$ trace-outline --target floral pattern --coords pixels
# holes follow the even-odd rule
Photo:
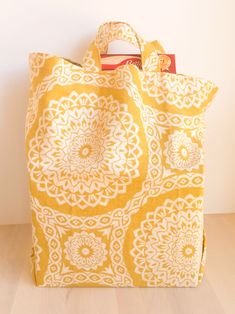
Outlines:
[[[170,164],[172,168],[176,168],[182,170],[188,169],[189,170],[198,167],[201,161],[201,154],[202,156],[199,146],[195,143],[193,143],[191,138],[187,136],[184,132],[175,132],[169,136],[169,140],[166,144],[166,148],[165,153],[167,158],[167,162]]]
[[[200,263],[200,257],[202,253],[203,226],[202,221],[203,217],[201,209],[201,197],[195,202],[192,196],[188,195],[186,199],[178,199],[174,202],[167,200],[164,207],[156,207],[155,211],[148,212],[145,218],[141,223],[139,228],[134,231],[134,241],[131,253],[134,259],[135,271],[141,275],[142,279],[146,282],[148,286],[159,286],[163,285],[174,286],[193,286],[197,285],[197,274]]]
[[[83,269],[88,271],[97,269],[98,266],[102,266],[103,263],[106,259],[107,252],[105,243],[102,243],[102,240],[93,233],[88,233],[84,231],[78,232],[73,234],[72,236],[68,238],[67,242],[65,244],[65,255],[71,264],[75,266],[79,269]]]
[[[114,198],[119,194],[125,194],[127,185],[131,184],[133,179],[139,176],[139,158],[142,153],[139,146],[138,129],[127,109],[127,105],[119,103],[112,96],[106,97],[99,97],[95,94],[79,94],[73,91],[69,97],[64,97],[57,101],[51,101],[40,120],[36,136],[30,143],[29,164],[32,180],[37,183],[38,190],[47,192],[49,196],[55,197],[59,204],[67,204],[85,209],[90,206],[94,207],[98,204],[107,205],[110,199]]]

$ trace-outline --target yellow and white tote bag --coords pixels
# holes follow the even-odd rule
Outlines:
[[[102,286],[111,287],[195,287],[201,282],[204,269],[206,246],[203,222],[204,174],[204,113],[218,89],[212,81],[195,77],[159,72],[158,53],[164,53],[163,49],[157,41],[147,42],[137,35],[131,26],[122,22],[109,22],[100,26],[97,35],[84,57],[82,65],[58,56],[39,52],[29,54],[30,70],[30,86],[28,107],[25,126],[25,138],[32,224],[33,240],[31,257],[35,284],[42,287]],[[100,53],[107,53],[108,44],[115,39],[125,40],[139,48],[141,53],[142,70],[132,64],[125,64],[112,71],[101,71]]]

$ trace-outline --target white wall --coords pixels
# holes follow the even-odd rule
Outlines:
[[[40,51],[67,57],[79,62],[89,43],[93,38],[100,23],[112,20],[121,20],[129,22],[140,34],[148,40],[159,39],[164,46],[167,52],[176,54],[178,72],[211,79],[221,88],[215,100],[207,112],[206,157],[206,213],[218,213],[235,212],[235,191],[234,187],[235,165],[235,125],[233,121],[235,114],[234,88],[232,88],[235,68],[234,21],[235,1],[231,0],[180,0],[176,1],[102,0],[93,1],[89,0],[43,0],[39,1],[27,0],[16,1],[9,0],[1,3],[0,16],[0,71],[0,143],[1,147],[0,162],[0,223],[24,223],[30,221],[30,214],[28,204],[28,193],[24,145],[24,122],[27,104],[28,82],[28,53],[32,51]]]

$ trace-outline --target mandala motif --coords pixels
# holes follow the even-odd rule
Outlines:
[[[134,237],[133,248],[131,252],[134,259],[135,271],[141,275],[142,279],[146,282],[148,286],[196,286],[198,278],[198,270],[200,266],[200,259],[202,251],[203,223],[203,218],[202,211],[197,208],[201,206],[201,197],[192,206],[192,197],[190,197],[191,201],[188,202],[187,199],[178,199],[174,202],[169,200],[164,207],[158,207],[152,212],[148,212],[145,218],[141,223],[139,228],[134,231]],[[190,209],[196,205],[197,207]]]
[[[186,169],[189,170],[198,167],[201,161],[202,154],[201,153],[199,146],[195,143],[193,143],[191,138],[187,136],[184,132],[175,132],[175,133],[169,136],[169,140],[166,144],[165,154],[167,158],[167,162],[171,165],[172,168],[176,168],[182,170]]]
[[[37,198],[30,197],[31,208],[34,212],[36,219],[42,230],[48,244],[48,251],[44,250],[48,261],[44,274],[37,275],[40,281],[39,286],[66,286],[72,283],[76,285],[85,284],[113,286],[117,286],[121,287],[126,286],[133,286],[133,282],[126,268],[123,258],[123,248],[122,244],[124,240],[126,225],[128,222],[122,209],[117,209],[101,215],[91,216],[74,216],[70,214],[64,214],[47,206],[42,206]],[[35,262],[33,259],[33,268],[35,268]]]
[[[84,231],[78,233],[74,233],[65,243],[65,256],[69,261],[73,265],[80,269],[86,270],[88,271],[97,269],[98,266],[102,266],[103,262],[107,259],[106,256],[108,252],[107,252],[105,243],[102,243],[102,240],[93,233],[88,233]]]
[[[49,63],[54,63],[54,67],[52,65],[51,74],[49,70],[49,75],[45,75],[39,84],[31,84],[31,94],[29,99],[26,117],[25,130],[25,139],[37,117],[38,106],[41,99],[46,93],[50,91],[56,86],[68,86],[74,84],[89,85],[94,86],[94,85],[122,90],[127,88],[132,80],[132,75],[130,71],[126,70],[121,70],[117,69],[115,73],[110,73],[93,75],[93,73],[85,72],[79,66],[74,64],[63,58],[59,58],[55,56],[51,55],[44,54],[43,58],[47,59],[51,59]],[[93,71],[98,71],[98,68],[94,66],[94,59],[91,58],[92,54],[93,53],[89,52],[85,58],[86,65],[88,66],[87,70],[92,72]]]
[[[36,135],[30,142],[29,161],[28,166],[30,170],[32,180],[37,183],[38,190],[47,192],[50,196],[55,197],[59,204],[67,204],[85,209],[90,206],[94,207],[98,204],[107,205],[110,199],[114,198],[119,194],[124,194],[128,185],[139,176],[139,158],[142,153],[139,146],[138,127],[134,122],[132,117],[128,112],[128,106],[115,101],[112,96],[106,97],[99,97],[94,94],[78,94],[73,91],[69,97],[63,97],[58,101],[51,101],[40,119]]]

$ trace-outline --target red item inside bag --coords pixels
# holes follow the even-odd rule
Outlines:
[[[141,58],[140,54],[101,54],[102,71],[103,70],[113,70],[122,65],[127,64],[132,64],[136,65],[139,69],[142,69],[141,62]],[[159,54],[160,62],[160,68],[161,72],[176,73],[175,55],[173,54]]]

